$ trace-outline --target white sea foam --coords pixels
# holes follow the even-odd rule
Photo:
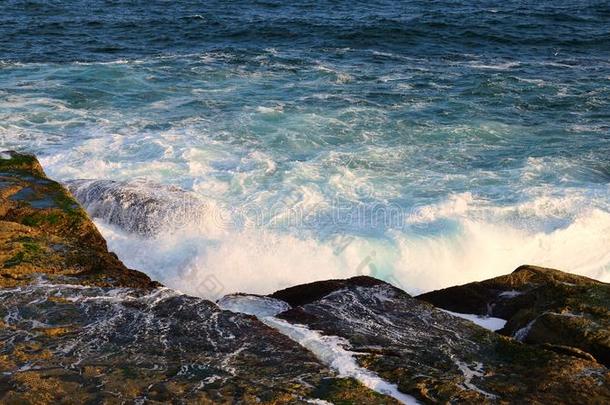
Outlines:
[[[355,173],[340,162],[345,157],[335,151],[326,157],[339,174],[330,176],[331,194],[318,183],[325,175],[319,162],[296,162],[290,171],[280,170],[275,158],[261,151],[251,151],[240,156],[211,140],[209,148],[193,147],[180,153],[188,165],[173,163],[177,151],[170,148],[170,135],[166,141],[159,139],[146,149],[145,156],[163,156],[160,161],[146,160],[139,165],[88,158],[108,147],[109,138],[88,140],[78,147],[83,156],[78,165],[63,165],[64,160],[75,158],[64,153],[43,157],[43,165],[59,177],[79,177],[85,172],[163,180],[168,172],[180,179],[200,179],[186,184],[205,197],[213,209],[205,226],[182,221],[179,228],[170,220],[153,238],[142,238],[97,221],[111,248],[130,266],[147,272],[168,285],[186,292],[211,298],[237,291],[264,294],[293,285],[317,280],[367,274],[387,280],[412,293],[417,293],[505,274],[526,263],[558,268],[610,282],[610,214],[603,202],[608,190],[572,190],[570,194],[560,194],[545,188],[531,189],[531,198],[511,205],[495,205],[470,193],[451,194],[443,201],[404,211],[404,221],[397,224],[363,227],[358,221],[371,212],[362,213],[359,198],[382,202],[401,196],[391,181],[375,187],[368,186],[374,177]],[[324,223],[335,220],[333,195],[355,203],[356,210],[349,212],[348,223]],[[281,189],[261,192],[252,185],[282,175]],[[236,187],[252,194],[243,205],[230,198]],[[531,159],[525,169],[533,173],[543,169],[548,162]],[[110,148],[132,147],[123,137],[110,138]],[[230,171],[233,177],[229,183],[216,173]],[[304,223],[304,218],[324,219],[312,224]],[[366,150],[375,156],[377,147]]]
[[[506,320],[499,318],[483,316],[478,315],[474,314],[470,314],[458,313],[446,310],[441,309],[441,310],[454,316],[462,318],[470,321],[486,329],[493,331],[499,330],[503,328],[507,322]]]
[[[112,249],[130,266],[147,272],[168,285],[189,293],[213,298],[236,291],[264,294],[296,284],[331,278],[344,278],[359,274],[368,274],[385,279],[413,293],[421,292],[505,274],[526,263],[553,267],[610,282],[610,217],[606,185],[588,189],[574,188],[564,194],[547,186],[527,188],[520,200],[512,204],[497,205],[470,192],[450,194],[444,200],[401,210],[404,221],[390,224],[359,223],[379,205],[396,208],[386,202],[402,197],[402,191],[394,178],[379,182],[375,170],[360,167],[356,156],[335,151],[319,155],[317,159],[293,162],[288,166],[268,151],[238,147],[231,150],[213,138],[205,139],[205,146],[178,147],[179,135],[168,132],[154,138],[139,134],[91,136],[72,149],[43,156],[41,160],[48,173],[55,178],[78,178],[93,173],[98,177],[118,179],[141,178],[162,183],[171,177],[172,183],[203,195],[213,209],[205,226],[195,223],[168,223],[152,238],[140,238],[97,220]],[[566,172],[562,162],[531,157],[517,174],[537,181],[551,170]],[[373,146],[362,149],[368,164],[398,161],[404,152]],[[347,223],[336,224],[336,201],[353,202]],[[417,183],[426,173],[408,174],[407,180]],[[197,137],[201,134],[186,132],[185,137]],[[322,220],[304,224],[310,218]],[[113,160],[113,153],[122,157]]]
[[[282,113],[283,111],[283,107],[282,105],[279,105],[271,107],[262,106],[258,106],[256,109],[257,112],[264,114],[273,114]]]
[[[186,228],[145,238],[126,233],[101,221],[96,221],[111,247],[129,266],[143,270],[170,286],[192,294],[212,298],[237,291],[266,294],[292,285],[330,278],[343,278],[363,274],[385,279],[412,293],[417,293],[506,274],[525,263],[558,268],[610,282],[608,268],[610,261],[610,214],[596,209],[578,218],[566,227],[547,232],[530,231],[512,227],[508,224],[494,224],[465,219],[460,220],[454,233],[423,236],[413,235],[396,230],[388,233],[392,239],[384,239],[350,236],[321,240],[308,235],[298,236],[289,234],[279,229],[244,228],[240,230],[228,230],[214,234]]]
[[[610,214],[599,210],[594,210],[578,217],[568,226],[547,232],[541,231],[530,231],[510,226],[510,224],[495,224],[465,219],[459,222],[459,230],[456,234],[413,238],[397,235],[398,244],[397,249],[402,253],[394,265],[394,275],[408,288],[422,292],[457,284],[489,278],[508,273],[522,264],[534,264],[561,269],[606,281],[610,281]]]
[[[539,318],[535,318],[522,328],[518,329],[514,334],[513,337],[519,341],[524,341],[529,333],[532,327],[537,320]]]
[[[420,404],[415,398],[399,391],[396,385],[388,382],[382,379],[373,372],[359,366],[354,358],[355,353],[349,351],[344,348],[349,343],[345,340],[335,336],[329,336],[323,335],[317,331],[313,331],[301,325],[293,325],[286,321],[272,317],[260,318],[265,323],[283,333],[309,350],[324,363],[336,370],[340,376],[355,378],[365,386],[378,392],[392,397],[404,404]]]
[[[515,290],[510,290],[508,291],[500,292],[499,297],[506,299],[511,299],[524,294],[523,292]]]
[[[237,291],[264,293],[299,283],[370,273],[415,293],[504,274],[525,263],[546,265],[610,282],[610,204],[605,161],[586,160],[554,153],[507,157],[507,145],[520,142],[527,127],[489,122],[465,124],[433,122],[419,129],[393,118],[384,102],[348,91],[339,95],[319,87],[319,75],[335,76],[352,70],[328,64],[329,71],[315,71],[314,87],[294,95],[294,100],[254,98],[247,105],[226,103],[241,89],[251,89],[269,78],[250,76],[240,68],[206,70],[209,64],[239,60],[235,54],[214,52],[195,55],[207,62],[192,68],[207,78],[182,93],[148,83],[152,70],[118,61],[116,66],[99,65],[103,72],[144,84],[144,94],[132,89],[137,96],[168,92],[167,96],[149,99],[131,109],[113,105],[99,109],[75,107],[70,99],[52,92],[34,93],[27,82],[55,89],[92,66],[85,65],[53,66],[53,79],[45,82],[19,70],[25,85],[0,101],[0,143],[6,147],[38,152],[47,173],[56,179],[94,178],[127,181],[135,178],[182,188],[203,196],[214,208],[210,221],[177,221],[170,216],[151,239],[129,234],[96,219],[113,250],[129,265],[143,270],[167,284],[207,298]],[[390,224],[375,222],[371,214],[376,206],[398,208],[405,217]],[[191,101],[216,109],[213,115],[187,113],[185,118],[176,118]],[[338,224],[332,210],[345,203],[351,204],[347,222]],[[409,74],[387,72],[380,78],[390,85]],[[605,129],[586,120],[571,129]],[[327,110],[309,105],[334,101],[342,104]],[[489,154],[497,149],[505,157],[502,162],[491,161]],[[492,60],[491,68],[509,69],[516,66]],[[430,100],[416,96],[400,109]],[[554,86],[552,78],[545,78],[545,85]],[[488,61],[474,61],[481,69]],[[428,62],[404,59],[411,64]]]
[[[291,308],[290,305],[283,301],[263,296],[243,295],[226,295],[216,302],[222,309],[229,310],[234,312],[243,313],[260,317],[274,316]]]
[[[367,387],[378,392],[392,397],[404,404],[419,404],[415,398],[399,391],[396,385],[383,380],[375,373],[359,366],[354,358],[356,354],[346,349],[349,344],[348,340],[335,336],[324,335],[317,331],[312,330],[303,325],[293,324],[273,316],[290,307],[282,301],[263,297],[233,295],[224,297],[217,303],[223,309],[255,315],[264,323],[282,333],[309,350],[322,362],[338,372],[339,376],[346,377],[351,377],[357,380]]]
[[[463,374],[465,379],[463,384],[467,389],[471,389],[491,399],[496,399],[495,395],[487,392],[479,388],[472,382],[473,378],[481,378],[484,376],[483,367],[482,363],[476,363],[473,367],[467,364],[456,360],[455,362],[458,367]]]
[[[479,69],[500,70],[508,70],[512,68],[520,66],[520,62],[499,62],[495,63],[491,62],[491,63],[478,62],[476,63],[470,63],[470,67]]]

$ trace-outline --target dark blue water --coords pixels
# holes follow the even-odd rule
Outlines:
[[[137,58],[167,54],[225,50],[243,50],[245,59],[268,46],[311,54],[322,53],[342,59],[336,48],[373,49],[388,52],[399,52],[404,56],[440,57],[447,61],[462,60],[469,53],[513,59],[521,57],[552,58],[560,51],[565,55],[604,59],[610,49],[610,6],[607,1],[558,2],[554,1],[381,1],[365,2],[343,1],[312,1],[294,2],[272,1],[78,1],[8,1],[3,3],[0,59],[27,62],[109,61],[119,58]]]
[[[363,273],[384,277],[415,291],[507,272],[523,262],[553,266],[608,280],[610,261],[610,2],[504,1],[305,2],[83,1],[4,1],[0,13],[0,145],[39,153],[49,173],[62,180],[77,178],[140,179],[178,186],[198,194],[227,217],[239,216],[239,226],[187,229],[144,241],[99,223],[112,246],[129,263],[171,284],[188,290],[193,282],[213,274],[229,290],[269,291],[295,282]],[[146,255],[132,254],[137,249],[148,249]]]

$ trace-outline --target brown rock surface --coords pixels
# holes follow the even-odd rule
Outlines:
[[[549,350],[525,344],[482,328],[471,322],[439,310],[427,303],[413,298],[397,288],[376,280],[360,277],[352,279],[309,284],[289,288],[290,294],[283,292],[272,294],[276,297],[284,295],[303,303],[278,315],[278,317],[293,323],[305,325],[326,335],[337,336],[348,340],[347,349],[357,353],[360,365],[374,371],[388,381],[396,383],[401,391],[428,403],[545,403],[600,404],[610,402],[610,374],[608,370],[585,353],[576,353],[566,347],[554,346]],[[311,289],[316,285],[326,287],[324,297],[312,299]]]
[[[528,343],[545,344],[575,348],[590,354],[601,363],[610,366],[610,285],[593,279],[556,270],[532,266],[521,266],[510,274],[486,280],[448,288],[420,295],[417,298],[431,303],[438,307],[461,313],[486,314],[508,320],[505,328],[499,332],[511,336]]]
[[[13,152],[3,152],[11,159],[0,159],[0,264],[1,270],[0,287],[8,287],[29,284],[36,275],[44,274],[50,279],[61,276],[71,276],[71,282],[97,286],[154,287],[159,285],[143,273],[126,268],[116,256],[108,251],[105,241],[88,217],[86,213],[63,186],[56,182],[47,178],[35,157]]]

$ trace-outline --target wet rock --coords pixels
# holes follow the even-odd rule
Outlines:
[[[4,151],[5,158],[0,160],[0,266],[1,270],[0,287],[7,287],[27,284],[40,273],[50,278],[61,276],[72,276],[72,282],[93,285],[137,287],[154,287],[159,285],[143,273],[126,268],[113,253],[108,252],[106,242],[81,207],[65,188],[58,183],[47,178],[38,162],[33,156]]]
[[[162,231],[169,231],[189,225],[194,225],[203,228],[215,218],[213,208],[207,203],[197,196],[179,188],[143,181],[81,180],[71,180],[65,184],[78,201],[84,206],[91,217],[102,219],[108,223],[115,225],[126,231],[144,236],[152,236]]]
[[[594,357],[588,353],[574,347],[569,346],[555,345],[546,343],[541,346],[544,348],[559,353],[581,358],[586,360],[597,361]]]
[[[510,274],[483,281],[453,287],[424,294],[416,297],[451,311],[490,315],[508,320],[505,327],[499,332],[509,336],[513,336],[527,343],[569,346],[588,353],[606,366],[610,366],[610,285],[596,280],[551,269],[532,266],[521,266]]]
[[[319,281],[292,287],[277,291],[270,295],[271,298],[282,300],[292,306],[298,306],[307,304],[315,301],[333,292],[350,286],[354,287],[358,286],[362,286],[366,287],[384,284],[383,282],[374,278],[365,276],[361,276],[348,279],[340,279]]]
[[[202,403],[275,404],[304,403],[313,399],[340,401],[357,398],[360,404],[397,403],[365,387],[353,379],[339,377],[298,344],[251,316],[224,311],[210,301],[187,296],[162,287],[142,273],[125,267],[114,254],[108,251],[106,243],[82,208],[63,186],[47,178],[34,157],[13,152],[2,152],[0,163],[0,403],[14,404],[33,403]]]
[[[384,283],[360,277],[330,284],[337,287],[322,297],[312,300],[312,291],[315,285],[329,286],[329,284],[313,284],[291,287],[289,297],[298,297],[303,304],[292,308],[276,316],[292,323],[305,325],[326,335],[337,336],[346,339],[350,351],[357,352],[360,365],[375,372],[386,380],[397,384],[400,390],[425,402],[512,403],[602,403],[610,400],[610,374],[607,368],[586,356],[579,358],[525,344],[482,328],[469,321],[453,316]],[[283,292],[272,296],[282,296]]]
[[[162,401],[212,403],[297,403],[309,398],[356,397],[369,398],[369,403],[380,403],[387,400],[350,379],[339,379],[310,353],[284,336],[252,317],[221,310],[211,302],[162,288],[150,290],[122,288],[107,288],[40,282],[26,286],[0,289],[0,318],[5,320],[0,326],[0,341],[5,342],[0,349],[0,403],[55,402],[69,395],[78,403],[113,403],[141,401]]]

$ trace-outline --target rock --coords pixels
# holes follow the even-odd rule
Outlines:
[[[351,286],[373,286],[383,284],[383,282],[374,278],[365,276],[359,276],[345,280],[341,279],[327,280],[314,282],[307,284],[291,287],[277,291],[270,295],[271,298],[278,299],[283,301],[294,307],[307,304],[315,301],[335,291]]]
[[[36,284],[12,289],[0,289],[1,302],[0,317],[9,320],[0,326],[0,340],[5,343],[0,351],[0,403],[53,402],[69,396],[77,403],[114,403],[142,401],[171,401],[203,403],[293,403],[309,398],[328,399],[346,397],[363,398],[364,403],[394,402],[365,388],[354,380],[338,378],[309,352],[282,335],[252,317],[221,310],[209,301],[180,294],[168,289],[153,290],[44,284]]]
[[[188,403],[282,404],[307,402],[315,399],[341,402],[355,399],[364,404],[396,403],[393,399],[376,393],[350,378],[341,378],[301,346],[251,316],[224,311],[210,301],[187,296],[163,287],[142,273],[125,267],[114,254],[108,251],[106,243],[85,212],[64,187],[46,177],[34,156],[3,151],[0,162],[0,403],[14,404],[31,403]]]
[[[37,274],[44,274],[50,279],[62,276],[70,276],[73,283],[104,286],[141,287],[151,288],[159,285],[143,273],[126,268],[113,253],[109,252],[105,241],[85,212],[65,188],[58,183],[47,178],[35,157],[11,152],[3,152],[9,159],[0,159],[0,266],[2,270],[0,280],[0,287],[18,286],[30,283]]]
[[[93,218],[99,218],[126,231],[139,234],[143,236],[153,236],[162,231],[170,231],[189,225],[195,225],[202,228],[215,219],[215,213],[212,207],[207,203],[197,196],[179,188],[143,181],[122,182],[109,180],[73,180],[66,182],[67,187]]]
[[[532,266],[521,266],[510,274],[479,282],[471,283],[423,294],[417,297],[440,307],[451,311],[490,315],[508,320],[506,326],[499,332],[509,336],[513,336],[527,343],[546,344],[573,347],[590,354],[601,363],[610,366],[610,285],[596,280],[551,269]]]
[[[597,361],[594,357],[588,353],[574,347],[569,346],[555,345],[546,343],[541,346],[544,348],[559,353],[581,358],[586,360]]]
[[[430,304],[413,298],[404,292],[378,280],[360,277],[346,280],[307,284],[272,294],[274,298],[282,297],[303,303],[276,316],[295,324],[302,324],[325,335],[343,337],[347,342],[347,349],[356,353],[360,365],[375,372],[386,380],[395,383],[402,392],[414,396],[423,402],[438,403],[458,402],[479,403],[603,403],[610,400],[610,374],[607,368],[586,356],[575,357],[524,344],[480,327],[471,322],[436,309]],[[322,286],[326,295],[314,299],[316,286]]]

